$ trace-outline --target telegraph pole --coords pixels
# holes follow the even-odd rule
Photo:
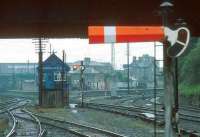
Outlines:
[[[16,87],[16,83],[15,70],[15,65],[13,63],[12,70],[13,68],[12,72],[13,70],[12,75],[12,88],[15,89]]]
[[[39,38],[39,63],[38,61],[39,67],[39,105],[41,106],[43,103],[43,93],[44,95],[43,91],[44,93],[43,88],[43,62],[42,64],[43,59],[42,46],[41,38]]]
[[[65,69],[64,71],[65,65],[65,52],[63,49],[63,58],[62,69],[61,78],[62,76],[62,81],[61,85],[62,83],[61,95],[62,105],[64,105],[64,82],[65,78],[64,80],[65,74]]]
[[[29,67],[30,63],[28,58],[27,63],[27,73],[29,73]]]
[[[156,100],[157,94],[156,88],[157,90],[157,75],[156,68],[157,70],[156,57],[156,42],[154,42],[154,116],[155,114],[154,119],[154,137],[158,136],[157,135],[156,130],[157,132],[157,122],[156,124],[157,120],[157,109],[156,102],[157,104]]]
[[[114,70],[115,67],[115,50],[114,43],[112,43],[111,46],[111,63]]]
[[[173,133],[172,120],[173,116],[172,116],[174,104],[174,89],[173,68],[173,62],[172,58],[170,58],[167,54],[167,49],[168,49],[170,45],[168,42],[164,42],[163,44],[164,66],[164,76],[165,86],[164,84],[165,90],[165,137],[174,137]],[[168,26],[168,15],[170,10],[173,5],[174,4],[170,3],[170,0],[163,0],[162,4],[160,5],[162,12],[163,26]]]
[[[68,71],[66,71],[66,78],[67,92],[67,100],[66,104],[69,105],[69,89],[68,76]],[[65,52],[65,65],[67,61],[67,54]]]
[[[40,38],[42,37],[34,39],[33,38],[33,42],[36,46],[36,50],[38,53],[38,77],[39,77],[38,80],[39,80],[38,82],[39,86],[38,84],[39,88],[39,106],[45,105],[44,104],[45,101],[44,100],[45,92],[43,86],[43,53],[45,49],[45,46],[48,41],[44,38]]]
[[[130,84],[129,79],[130,81],[129,74],[129,59],[130,47],[128,42],[127,45],[127,85],[128,95],[130,92],[130,87],[129,82]]]

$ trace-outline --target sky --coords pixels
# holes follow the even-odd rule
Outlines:
[[[49,46],[51,43],[52,48],[61,59],[62,57],[62,50],[66,50],[65,51],[67,55],[67,62],[73,62],[79,60],[83,60],[85,56],[86,57],[90,57],[92,61],[93,60],[101,62],[111,62],[111,45],[109,44],[94,44],[90,45],[88,41],[88,39],[49,39],[49,41],[46,46],[46,50],[44,54],[44,60],[49,56],[50,46]],[[30,62],[38,62],[38,55],[35,48],[36,47],[33,43],[33,39],[0,39],[0,63],[24,63],[29,61]],[[144,54],[148,54],[152,56],[154,56],[154,43],[152,42],[147,42],[143,43],[130,43],[130,49],[129,58],[131,63],[131,61],[133,56],[134,56],[138,57],[143,55]],[[116,68],[122,68],[123,64],[126,64],[127,60],[127,44],[125,43],[118,43],[114,45],[115,47],[115,60]],[[156,58],[161,60],[163,55],[162,50],[162,46],[158,46],[156,52]],[[156,42],[156,45],[161,45],[161,43]]]

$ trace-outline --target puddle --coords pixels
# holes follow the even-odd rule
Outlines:
[[[153,98],[149,101],[153,103],[156,102],[156,104],[160,104],[160,102],[158,101],[160,98],[161,97],[156,97],[156,99]]]
[[[154,118],[155,117],[154,114],[148,113],[140,113],[143,115],[149,118]]]
[[[72,110],[71,112],[76,114],[77,112],[78,114],[78,110]]]
[[[72,109],[77,107],[77,104],[69,104],[69,107],[72,108]]]
[[[152,106],[152,104],[144,104],[147,106]]]

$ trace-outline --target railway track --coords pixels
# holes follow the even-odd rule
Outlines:
[[[151,108],[140,106],[128,106],[112,105],[102,104],[90,103],[86,103],[85,101],[84,106],[85,107],[95,109],[97,110],[101,110],[109,112],[123,115],[131,117],[138,117],[145,120],[150,121],[154,121],[153,115],[151,116],[153,117],[148,117],[148,113],[151,114],[154,114],[154,110]],[[182,111],[180,111],[179,116],[180,114],[180,119],[200,123],[200,117],[199,113],[196,113],[196,115],[192,115],[187,113],[187,114]],[[156,116],[158,121],[158,123],[162,123],[164,120],[164,111],[162,110],[157,110]]]
[[[71,133],[76,135],[80,137],[125,137],[125,136],[114,132],[103,129],[97,128],[90,126],[77,123],[55,119],[43,116],[36,114],[33,115],[37,116],[40,120],[42,124],[44,124],[57,127],[58,128],[62,128],[69,131]]]
[[[26,136],[30,137],[34,136],[41,137],[47,133],[46,136],[53,137],[51,136],[58,137],[69,137],[67,136],[74,137],[123,137],[125,136],[109,131],[80,124],[71,122],[57,120],[40,116],[37,116],[33,114],[25,109],[19,109],[23,106],[27,104],[26,100],[22,101],[20,100],[16,101],[12,100],[13,101],[7,102],[7,105],[1,108],[0,113],[3,114],[8,111],[10,121],[12,121],[12,127],[6,137],[16,136],[17,137]],[[45,128],[47,132],[44,132],[44,130],[42,130],[42,124]],[[52,131],[48,131],[49,128]]]
[[[17,100],[19,101],[16,101],[12,102],[14,101],[8,102],[0,107],[0,114],[3,114],[7,112],[7,111],[11,111],[24,106],[28,103],[30,102],[27,100]]]
[[[178,107],[182,110],[188,111],[195,112],[200,114],[200,108],[196,107],[182,106]]]
[[[18,103],[18,102],[23,100],[20,99],[11,99],[0,103],[0,109],[5,108],[5,106],[7,106],[11,104]]]
[[[8,110],[9,111],[7,111],[12,120],[13,124],[12,128],[11,129],[7,135],[6,136],[6,137],[10,137],[14,135],[15,134],[17,121],[13,114],[13,113]]]
[[[128,106],[112,105],[103,104],[89,103],[84,102],[84,107],[85,107],[102,110],[109,111],[115,113],[121,114],[124,115],[122,114],[129,116],[139,116],[139,113],[153,113],[151,112],[155,111],[150,108],[146,107],[130,106],[132,107]],[[157,110],[157,116],[163,116],[163,110]]]
[[[118,137],[118,135],[118,134],[115,133],[112,135],[112,133],[113,132],[107,131],[111,133],[102,133],[93,129],[85,127],[79,127],[80,124],[76,123],[71,124],[71,122],[63,121],[56,119],[54,119],[33,114],[34,115],[36,115],[43,125],[48,125],[49,128],[51,125],[52,129],[50,130],[55,130],[56,127],[59,130],[65,130],[69,131],[72,135],[69,137],[76,136],[74,137],[80,136],[87,137],[91,137],[95,136],[96,137],[111,136],[115,136]],[[148,107],[140,106],[136,106],[128,107],[130,106],[111,105],[104,104],[88,103],[84,103],[84,106],[87,107],[99,110],[102,110],[123,115],[134,117],[138,117],[142,119],[146,119],[147,118],[143,115],[140,114],[144,113],[153,113],[153,109]],[[200,124],[200,117],[197,115],[193,115],[184,113],[186,110],[186,112],[191,111],[196,111],[193,113],[198,113],[199,115],[199,110],[194,108],[184,108],[180,107],[181,111],[182,110],[180,114],[180,119],[182,119],[190,121],[199,122]],[[162,118],[164,117],[163,110],[158,110],[157,112],[157,116],[160,117],[159,122],[161,122],[160,124],[163,124]],[[22,115],[17,118],[18,119],[28,119],[26,120],[27,122],[29,118],[30,119],[30,117],[28,118],[27,117],[21,118],[19,118],[24,116]],[[154,119],[153,118],[149,118],[149,121],[154,121]],[[10,110],[16,109],[15,108],[15,107],[11,107]],[[7,106],[7,108],[11,106],[12,104],[11,102],[11,104]],[[64,132],[63,135],[57,136],[59,137],[64,136]],[[119,136],[123,136],[124,135],[120,135]],[[33,122],[36,123],[37,121]],[[82,125],[85,126],[87,125]],[[1,109],[0,111],[1,113]]]
[[[180,119],[185,120],[191,121],[194,122],[200,123],[200,110],[198,108],[190,107],[185,107],[181,106],[180,108],[179,106],[179,111]],[[141,106],[137,106],[133,107],[135,108],[143,110],[149,110],[153,112],[153,109],[147,107]],[[157,111],[162,113],[162,111],[158,111],[160,110]],[[164,117],[164,114],[160,114],[163,115]]]
[[[130,117],[136,117],[149,122],[153,122],[155,121],[154,117],[154,113],[153,109],[146,107],[138,107],[140,106],[132,107],[122,106],[112,105],[102,104],[88,103],[84,103],[84,107],[86,107],[98,110],[109,112],[116,114],[124,115]],[[200,125],[200,113],[196,113],[196,115],[187,114],[183,112],[179,112],[179,117],[182,122],[184,121],[188,124],[196,125],[198,127],[197,125]],[[195,135],[195,137],[198,136],[196,137],[200,136],[200,132],[199,132],[198,128],[194,128],[197,130],[193,130],[193,128],[187,126],[185,129],[184,127],[181,129],[183,133],[191,135]],[[158,110],[156,116],[156,122],[158,126],[160,126],[164,125],[164,111],[162,110]]]
[[[180,108],[179,106],[179,114],[181,117],[181,119],[185,120],[189,120],[195,122],[199,122],[200,124],[200,109],[193,107],[185,107],[181,106]],[[150,108],[142,106],[138,106],[128,107],[124,106],[122,107],[129,108],[135,108],[140,109],[145,111],[146,110],[150,110],[151,112],[155,111],[151,108]],[[163,111],[158,110],[157,111],[161,113],[165,111],[161,110]],[[162,113],[161,115],[163,115]]]
[[[8,133],[6,137],[10,137],[12,136],[19,137],[23,136],[32,137],[43,137],[44,133],[45,135],[45,130],[42,130],[42,129],[39,119],[30,113],[29,111],[25,110],[21,110],[21,112],[19,109],[15,110],[15,112],[10,112],[9,110],[9,112],[12,117],[13,122],[13,126],[9,133]],[[28,122],[24,119],[22,118],[27,118],[32,119],[30,120],[34,122]],[[20,119],[18,116],[19,114],[21,117]]]
[[[23,123],[23,127],[19,126],[19,129],[17,130],[16,131],[17,134],[16,137],[20,136],[24,136],[33,137],[31,136],[38,137],[44,137],[42,136],[49,137],[85,137],[89,137],[87,136],[83,136],[82,134],[78,135],[80,134],[74,132],[70,132],[63,127],[63,125],[61,125],[59,126],[54,123],[48,122],[48,120],[43,121],[39,120],[38,116],[34,115],[32,112],[28,111],[25,109],[17,109],[14,115],[15,116],[17,120],[21,122],[21,126]],[[42,130],[42,126],[44,128],[45,130]],[[25,113],[27,114],[24,114]],[[30,116],[27,116],[28,115]]]

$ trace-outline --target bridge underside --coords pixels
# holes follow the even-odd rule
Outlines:
[[[41,0],[0,0],[0,38],[29,38],[42,36],[46,37],[57,38],[72,37],[87,38],[87,29],[88,25],[162,25],[162,20],[159,6],[162,0],[122,0],[124,1],[116,0]],[[199,12],[200,14],[199,2],[194,0],[189,1],[187,0],[173,0],[174,7],[169,16],[169,20],[172,25],[176,22],[176,19],[181,18],[186,22],[191,31],[193,36],[200,36],[200,19]]]

